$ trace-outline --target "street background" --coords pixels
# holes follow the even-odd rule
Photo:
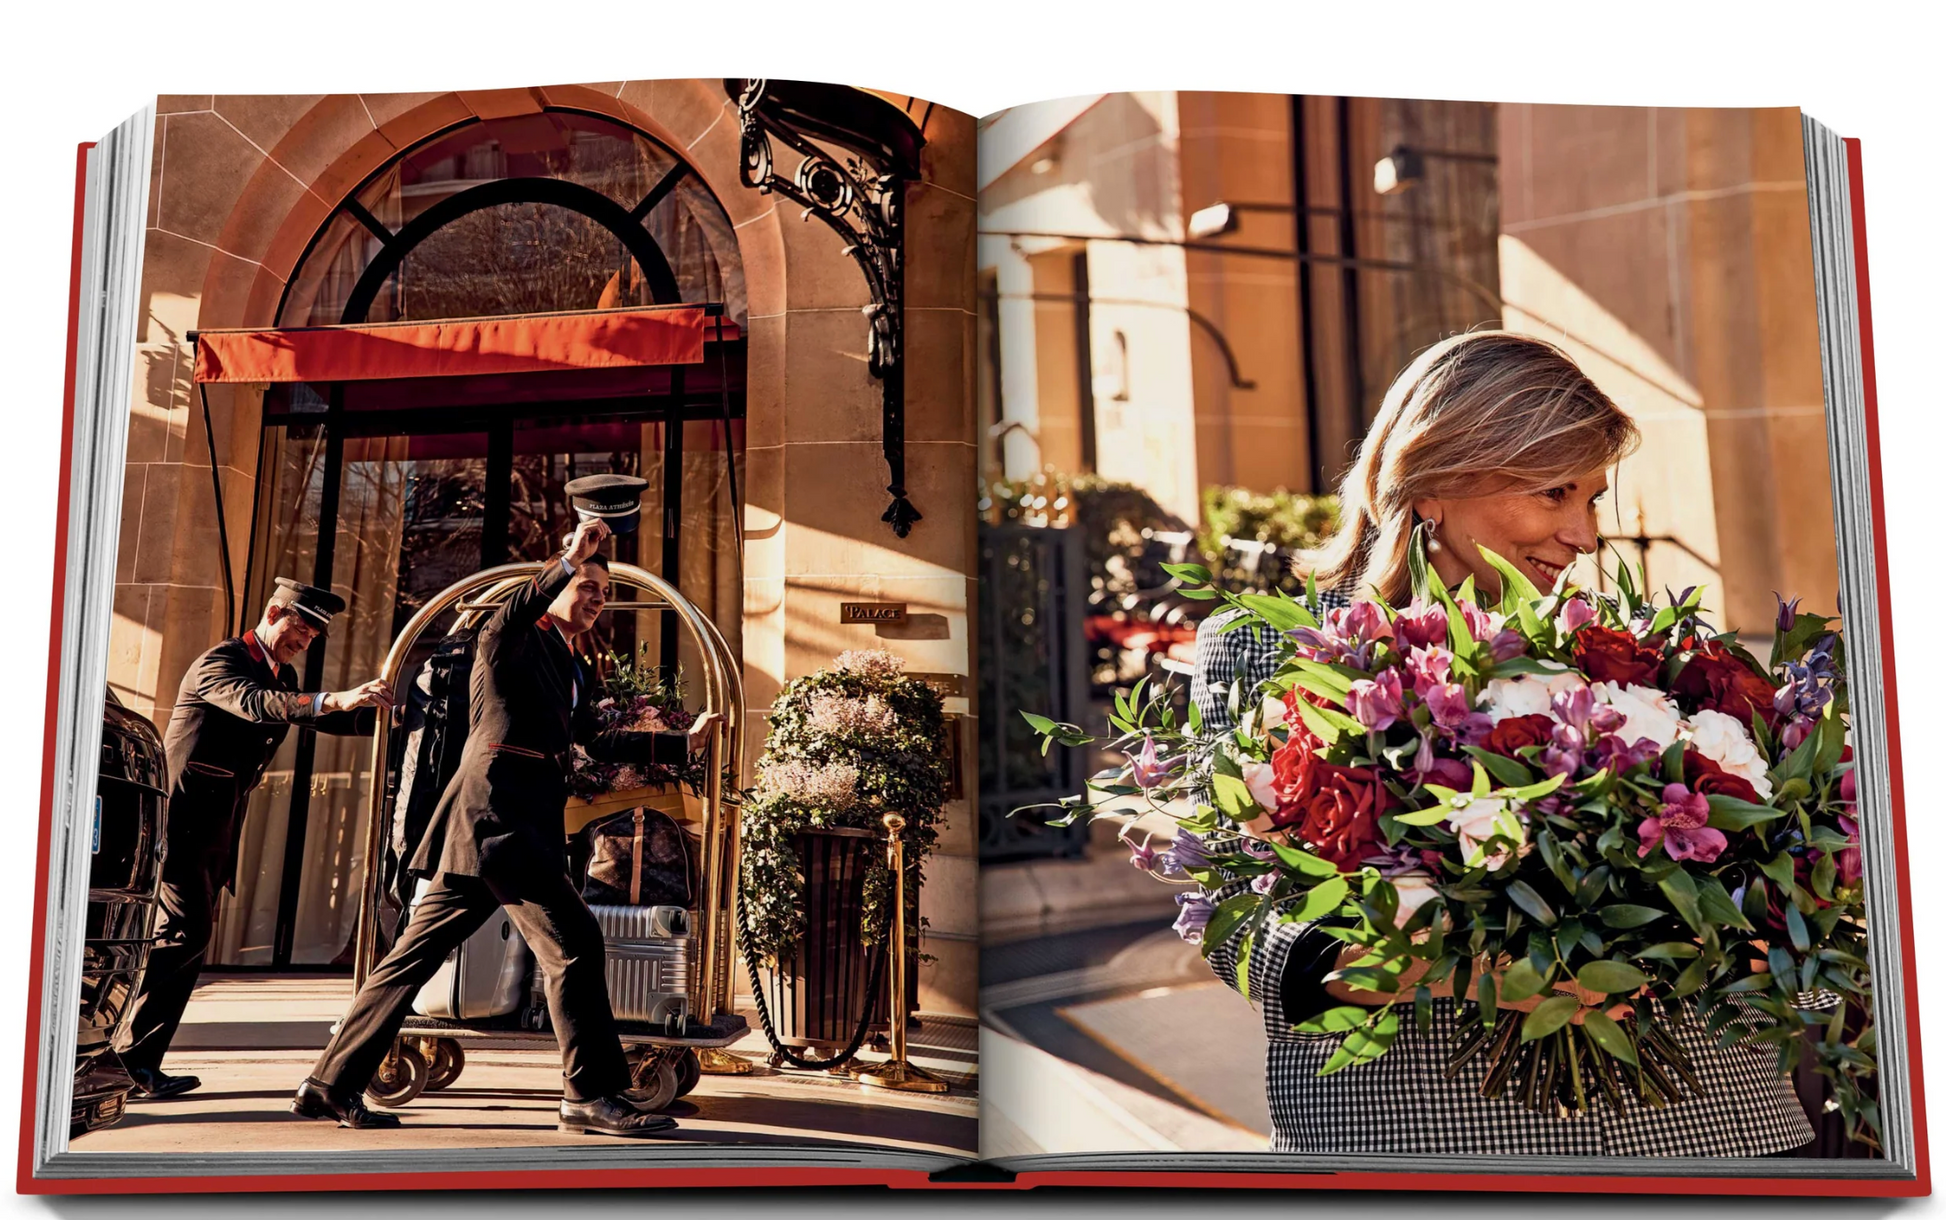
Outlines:
[[[231,92],[444,87],[585,76],[592,56],[618,77],[756,69],[909,90],[974,113],[1083,91],[1162,86],[1634,105],[1797,105],[1865,144],[1883,453],[1896,619],[1905,641],[1908,756],[1924,718],[1925,613],[1946,588],[1926,561],[1938,511],[1932,490],[1937,431],[1931,356],[1941,320],[1937,204],[1946,185],[1932,135],[1939,122],[1931,38],[1899,9],[1797,5],[1640,5],[1625,11],[1514,4],[1462,24],[1449,6],[1395,4],[1381,20],[1355,10],[1296,12],[1266,4],[1159,14],[1169,33],[1125,10],[1110,24],[1095,7],[994,3],[971,14],[957,6],[900,10],[863,38],[856,24],[781,5],[746,5],[730,29],[720,12],[592,4],[537,27],[524,6],[476,4],[463,24],[441,10],[388,9],[384,24],[319,20],[316,11],[217,4],[167,11],[144,7],[39,8],[12,20],[2,98],[16,116],[6,211],[12,291],[1,305],[15,356],[11,451],[24,458],[0,485],[0,506],[15,538],[17,594],[0,609],[0,630],[13,642],[28,692],[4,710],[0,779],[12,809],[0,919],[17,930],[27,925],[43,724],[39,693],[47,626],[41,574],[50,571],[57,430],[65,308],[73,144],[109,128],[153,93],[197,88]],[[515,1213],[520,1197],[184,1198],[156,1203],[152,1210],[336,1212],[348,1203],[376,1215]],[[1156,1192],[1095,1201],[1069,1196],[953,1195],[932,1206],[1068,1212],[1087,1204],[1182,1208],[1182,1196]],[[18,1214],[121,1214],[127,1200],[10,1200]],[[1914,805],[1910,853],[1920,867],[1946,845],[1946,835]],[[1923,881],[1914,894],[1915,933],[1922,947],[1941,923],[1943,903]],[[1477,1199],[1438,1203],[1467,1214],[1536,1212],[1559,1201]],[[777,1206],[778,1196],[684,1195],[682,1203],[735,1213]],[[1930,1034],[1946,1020],[1946,993],[1934,963],[1921,959]],[[375,53],[374,38],[446,48],[436,62]],[[24,978],[25,935],[0,942],[0,976]],[[1634,1199],[1596,1196],[1573,1204],[1585,1216],[1634,1213]],[[1819,1207],[1855,1214],[1932,1214],[1936,1203]],[[797,1193],[792,1208],[856,1207],[861,1197]],[[1685,1213],[1756,1207],[1731,1200],[1655,1205]],[[1289,1208],[1287,1196],[1223,1199],[1225,1207]],[[20,1004],[5,1019],[6,1044],[21,1046]],[[640,1206],[640,1200],[598,1196],[587,1207]],[[1765,1212],[1807,1209],[1765,1202]]]

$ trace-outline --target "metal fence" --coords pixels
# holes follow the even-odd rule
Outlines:
[[[980,528],[979,649],[979,858],[986,862],[1081,854],[1086,842],[1086,826],[1050,827],[1044,824],[1045,811],[1008,815],[1012,810],[1080,793],[1086,778],[1083,751],[1055,749],[1043,755],[1036,735],[1019,713],[1024,710],[1071,722],[1083,721],[1090,705],[1089,680],[1082,630],[1088,587],[1080,535],[1071,529],[983,524]]]

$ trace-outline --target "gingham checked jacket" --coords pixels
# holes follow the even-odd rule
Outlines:
[[[1691,1057],[1704,1093],[1660,1112],[1631,1106],[1619,1115],[1602,1106],[1572,1119],[1533,1113],[1507,1100],[1479,1096],[1485,1056],[1477,1056],[1450,1082],[1443,1071],[1459,1018],[1453,1000],[1435,1000],[1431,1032],[1423,1035],[1408,1014],[1391,1050],[1375,1062],[1318,1077],[1342,1036],[1293,1033],[1293,1025],[1336,1003],[1323,992],[1323,977],[1335,963],[1339,942],[1314,933],[1315,924],[1267,924],[1249,955],[1249,998],[1261,1008],[1268,1045],[1266,1087],[1274,1128],[1273,1151],[1321,1153],[1609,1155],[1707,1157],[1768,1155],[1805,1145],[1814,1135],[1790,1080],[1777,1074],[1772,1051],[1717,1047],[1695,1020],[1672,1031]],[[1228,709],[1229,686],[1243,682],[1242,707],[1274,666],[1274,635],[1259,625],[1218,633],[1230,613],[1214,616],[1198,634],[1191,695],[1202,715],[1204,740],[1219,741],[1235,728]],[[1234,989],[1240,938],[1234,938],[1208,957],[1217,977]],[[1241,882],[1208,893],[1216,902],[1242,890]],[[1338,594],[1323,593],[1328,607],[1347,604]]]

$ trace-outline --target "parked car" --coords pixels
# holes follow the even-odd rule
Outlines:
[[[70,1138],[119,1122],[134,1085],[111,1046],[127,1016],[147,960],[156,925],[166,817],[166,763],[161,738],[151,721],[125,707],[111,690],[106,694],[91,844],[92,850]]]

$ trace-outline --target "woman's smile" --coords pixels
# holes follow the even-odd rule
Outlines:
[[[1539,586],[1544,589],[1551,589],[1556,581],[1564,570],[1566,565],[1553,563],[1535,556],[1528,556],[1525,560],[1531,571],[1540,576]]]

